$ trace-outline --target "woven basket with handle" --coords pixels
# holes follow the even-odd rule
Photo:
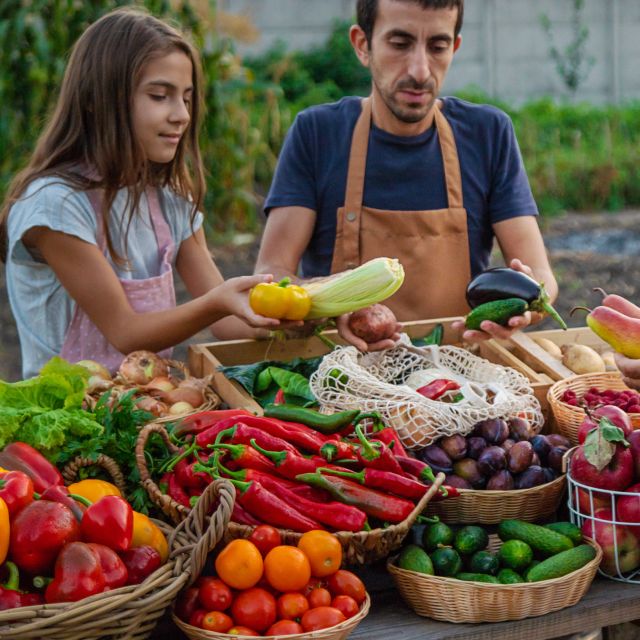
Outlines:
[[[387,557],[392,551],[399,548],[417,518],[425,509],[444,481],[444,474],[438,474],[436,481],[429,488],[408,517],[400,523],[369,531],[353,532],[343,531],[335,532],[343,547],[343,564],[348,565],[354,564],[359,565],[368,564]],[[179,522],[190,514],[190,509],[173,500],[170,496],[162,492],[150,474],[146,464],[144,452],[147,440],[152,433],[160,433],[170,450],[175,453],[178,449],[171,442],[164,426],[156,424],[148,424],[141,430],[136,446],[136,460],[141,478],[142,484],[147,491],[153,503],[175,522]],[[235,538],[248,538],[255,527],[230,522],[224,537],[225,542]],[[280,529],[282,543],[296,545],[302,534],[289,530]]]
[[[592,540],[585,538],[585,542],[596,548],[596,557],[583,567],[562,577],[538,582],[509,584],[510,585],[465,581],[453,578],[425,574],[398,568],[396,556],[387,561],[387,567],[403,599],[419,615],[453,623],[499,622],[543,615],[576,604],[587,592],[596,574],[602,555],[602,549]],[[491,535],[489,548],[494,551],[501,545],[497,536]]]
[[[563,393],[568,390],[574,391],[579,398],[593,386],[600,391],[610,389],[616,391],[623,391],[629,389],[623,381],[620,373],[614,372],[607,372],[603,373],[592,373],[573,376],[556,382],[548,389],[547,398],[557,426],[557,432],[568,438],[572,444],[578,444],[577,434],[586,412],[580,407],[570,405],[562,401]],[[640,428],[640,414],[634,413],[628,415],[634,429]]]
[[[174,529],[161,521],[153,520],[168,538],[171,551],[168,561],[140,584],[122,587],[72,603],[60,603],[18,608],[0,612],[0,637],[4,640],[28,640],[32,639],[63,640],[122,639],[141,640],[150,636],[157,622],[176,597],[180,590],[192,583],[201,573],[208,553],[222,538],[233,509],[235,491],[232,484],[224,480],[218,480],[209,485],[188,517]]]

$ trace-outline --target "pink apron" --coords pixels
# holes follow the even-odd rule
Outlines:
[[[156,189],[148,189],[146,193],[151,221],[153,228],[161,261],[160,275],[149,278],[133,280],[119,279],[131,307],[138,313],[158,311],[175,307],[176,301],[171,261],[175,248],[169,227],[162,213]],[[72,320],[68,328],[60,356],[72,363],[84,359],[92,359],[106,366],[111,372],[115,372],[124,358],[123,354],[112,346],[79,305],[77,305]],[[101,195],[96,191],[86,192],[97,217],[97,245],[106,255],[107,249],[101,221]],[[170,357],[173,349],[168,349],[158,354],[164,357]]]

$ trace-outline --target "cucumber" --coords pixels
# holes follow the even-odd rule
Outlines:
[[[450,547],[443,547],[435,550],[431,555],[431,559],[435,574],[437,575],[451,577],[458,573],[462,568],[462,561],[457,551]]]
[[[581,530],[577,525],[570,522],[563,521],[545,524],[544,527],[562,534],[571,539],[575,546],[582,543],[583,538]]]
[[[596,551],[592,546],[584,544],[559,553],[541,562],[528,572],[527,577],[527,582],[534,582],[556,578],[566,575],[581,568],[596,557]]]
[[[420,547],[414,544],[410,544],[403,548],[398,559],[398,565],[400,568],[430,575],[434,575],[434,570],[432,562],[426,551]]]
[[[508,298],[506,299],[493,301],[482,304],[474,308],[465,318],[465,325],[467,329],[479,330],[481,322],[488,320],[504,326],[508,325],[508,321],[512,316],[522,315],[528,308],[528,303],[524,300],[520,298]]]
[[[572,540],[566,536],[562,534],[539,525],[517,520],[503,520],[498,527],[498,534],[501,540],[505,541],[514,539],[524,541],[533,549],[538,551],[544,555],[549,556],[568,550],[574,547]]]
[[[488,551],[481,550],[476,552],[470,559],[468,563],[469,571],[473,573],[480,573],[494,575],[498,572],[499,566],[498,557],[492,553]]]
[[[461,572],[453,576],[457,579],[465,581],[471,581],[487,583],[496,584],[501,584],[497,578],[491,575],[480,573]]]
[[[504,568],[499,571],[497,575],[498,581],[502,584],[512,584],[521,583],[525,581],[521,575],[515,571],[509,568]]]
[[[486,548],[489,541],[488,533],[481,527],[473,525],[467,525],[458,530],[455,536],[453,544],[454,548],[461,554],[465,554],[470,555]]]

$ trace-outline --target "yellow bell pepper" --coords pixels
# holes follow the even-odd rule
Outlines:
[[[0,566],[4,563],[8,553],[10,537],[10,525],[8,508],[4,500],[0,497]]]
[[[6,469],[2,467],[0,467],[0,473],[7,473],[10,472]]]
[[[158,526],[147,516],[141,513],[133,511],[133,537],[130,546],[132,548],[147,545],[152,547],[158,551],[163,563],[166,562],[169,555],[169,547],[165,536]]]
[[[311,307],[311,298],[303,287],[291,284],[290,278],[285,278],[277,283],[261,283],[252,288],[249,295],[250,306],[254,312],[266,317],[290,320],[303,320],[307,315]]]
[[[114,484],[98,479],[86,479],[69,485],[68,488],[70,494],[78,495],[85,498],[91,502],[94,503],[106,496],[111,495],[122,497],[121,491]]]

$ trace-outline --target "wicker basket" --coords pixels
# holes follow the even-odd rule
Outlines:
[[[261,636],[273,640],[344,640],[351,634],[356,627],[368,613],[371,603],[368,593],[365,600],[361,606],[360,611],[354,616],[335,626],[325,629],[317,631],[299,634],[291,634],[284,636]],[[251,636],[225,634],[208,631],[188,624],[181,620],[172,612],[172,619],[179,628],[186,636],[192,640],[248,640]]]
[[[93,467],[100,467],[107,472],[111,479],[111,481],[120,491],[123,496],[126,492],[126,485],[124,477],[117,463],[111,458],[101,453],[94,461],[88,458],[78,457],[67,464],[62,471],[62,475],[67,485],[76,482],[80,468]]]
[[[162,423],[167,422],[172,422],[185,417],[202,411],[215,409],[222,404],[222,400],[210,384],[212,376],[206,376],[207,384],[203,390],[204,402],[192,411],[187,413],[175,415],[169,415],[155,418],[154,421]],[[114,385],[109,389],[92,394],[87,394],[84,400],[88,409],[94,409],[100,397],[106,392],[111,391],[119,396],[133,389],[139,389],[138,385],[133,385],[123,380],[117,374],[114,378]],[[170,369],[174,369],[178,371],[181,377],[185,379],[191,375],[185,363],[175,360],[165,360]]]
[[[505,519],[517,519],[533,522],[549,517],[559,508],[566,486],[566,477],[564,474],[551,482],[527,489],[509,490],[482,490],[458,489],[460,495],[446,500],[428,503],[427,515],[432,516],[436,515],[449,524],[495,524]]]
[[[359,565],[368,564],[386,558],[390,553],[399,548],[418,515],[422,513],[445,479],[444,474],[438,474],[435,481],[417,504],[411,514],[403,521],[388,527],[359,532],[335,532],[343,547],[343,565]],[[163,426],[154,423],[144,426],[139,435],[136,447],[136,460],[140,474],[142,484],[147,491],[153,503],[175,522],[179,522],[189,514],[190,510],[162,492],[149,473],[144,453],[147,440],[152,433],[159,433],[163,438],[172,452],[177,451]],[[224,542],[237,538],[248,538],[255,527],[230,522],[225,532]],[[296,544],[302,534],[289,530],[280,529],[283,544]]]
[[[614,372],[576,375],[566,379],[558,381],[549,388],[547,395],[547,399],[552,411],[557,427],[557,432],[568,438],[572,444],[578,444],[577,434],[580,426],[585,416],[585,412],[582,408],[570,405],[561,401],[564,392],[570,389],[580,396],[593,387],[603,390],[608,389],[619,391],[627,390],[628,388],[623,381],[621,374]],[[633,428],[640,428],[640,414],[629,414]]]
[[[89,597],[74,603],[60,603],[18,608],[0,612],[0,637],[4,640],[26,640],[30,639],[65,640],[120,639],[141,640],[150,636],[158,620],[176,597],[179,591],[196,579],[202,570],[208,553],[222,537],[233,508],[235,492],[232,484],[222,479],[209,486],[187,519],[175,529],[160,521],[154,521],[168,537],[171,551],[169,560],[140,584],[124,587]],[[208,514],[217,503],[216,509],[210,519]]]
[[[389,558],[387,568],[406,603],[419,615],[453,623],[501,622],[543,615],[575,604],[585,595],[595,576],[602,556],[601,547],[586,537],[585,541],[597,550],[596,557],[585,566],[560,578],[532,583],[501,585],[463,581],[457,579],[424,574],[399,568],[395,563],[397,558]],[[497,536],[491,535],[490,548],[496,549],[500,544]]]

